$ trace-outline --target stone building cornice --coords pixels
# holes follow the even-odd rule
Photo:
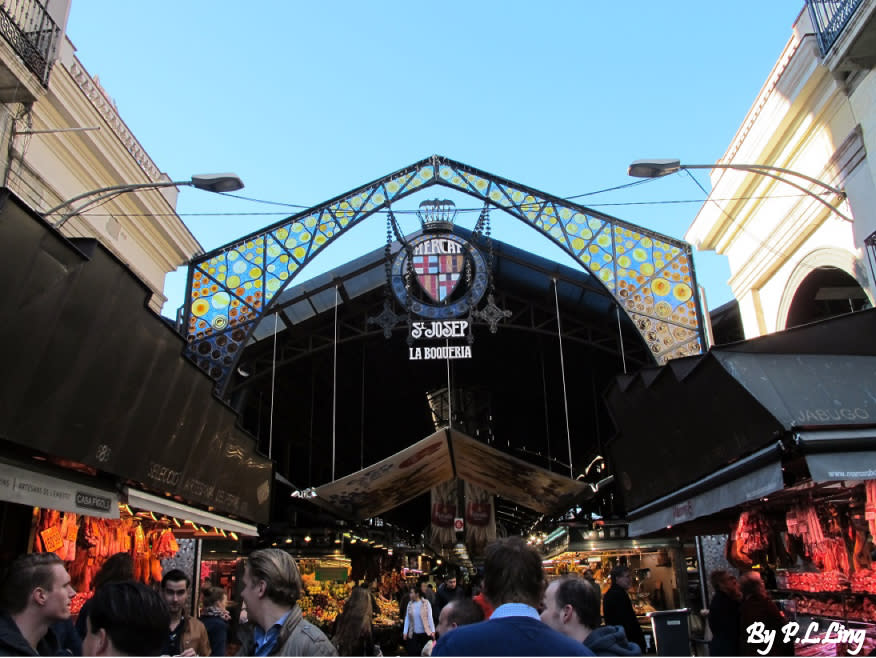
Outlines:
[[[133,135],[119,115],[114,105],[99,85],[95,82],[76,57],[74,56],[69,70],[72,77],[84,94],[104,119],[147,176],[151,182],[160,182],[168,179],[158,168],[148,155],[145,150]]]
[[[731,163],[744,143],[748,135],[779,83],[783,75],[803,41],[801,37],[795,33],[790,39],[781,57],[774,67],[751,108],[747,114],[744,122],[734,137],[730,147],[718,163]]]

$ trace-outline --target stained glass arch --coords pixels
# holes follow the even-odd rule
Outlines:
[[[435,155],[234,241],[193,260],[190,264],[182,331],[187,340],[186,354],[213,378],[222,393],[252,331],[284,289],[317,254],[345,232],[400,199],[436,184],[457,190],[504,211],[536,229],[569,254],[613,295],[620,307],[629,315],[659,366],[672,358],[701,353],[704,342],[702,317],[690,245],[574,203],[476,169],[450,159]]]

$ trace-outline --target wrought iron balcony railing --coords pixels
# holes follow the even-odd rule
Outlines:
[[[864,241],[871,273],[872,281],[876,281],[876,231],[875,231],[867,237]]]
[[[47,86],[51,67],[60,36],[60,29],[49,14],[43,2],[39,0],[0,0],[0,32],[14,50],[21,58],[29,70],[37,76],[43,86]]]
[[[822,55],[826,56],[831,47],[835,42],[860,4],[863,0],[807,0],[807,5],[816,33]]]

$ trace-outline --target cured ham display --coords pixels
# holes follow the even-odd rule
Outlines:
[[[74,588],[79,592],[90,592],[94,577],[107,557],[120,552],[130,552],[134,560],[134,574],[136,579],[147,584],[161,580],[163,574],[160,560],[175,556],[179,550],[179,546],[167,523],[139,517],[133,517],[116,520],[80,516],[70,512],[63,513],[55,510],[41,509],[38,515],[34,540],[34,550],[38,552],[55,552],[66,564]]]
[[[865,518],[868,523],[870,534],[872,537],[876,538],[876,480],[868,480],[865,485],[866,502],[865,505]]]

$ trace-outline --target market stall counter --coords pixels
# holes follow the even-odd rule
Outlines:
[[[649,613],[672,609],[689,604],[687,565],[689,561],[687,554],[693,552],[692,547],[687,549],[676,539],[650,539],[606,538],[597,536],[600,531],[585,531],[572,528],[563,530],[563,534],[551,542],[554,548],[543,562],[546,575],[549,580],[571,572],[592,577],[600,587],[604,595],[611,585],[610,573],[613,568],[621,565],[629,567],[632,577],[632,585],[628,593],[648,647],[653,647],[653,628]]]

